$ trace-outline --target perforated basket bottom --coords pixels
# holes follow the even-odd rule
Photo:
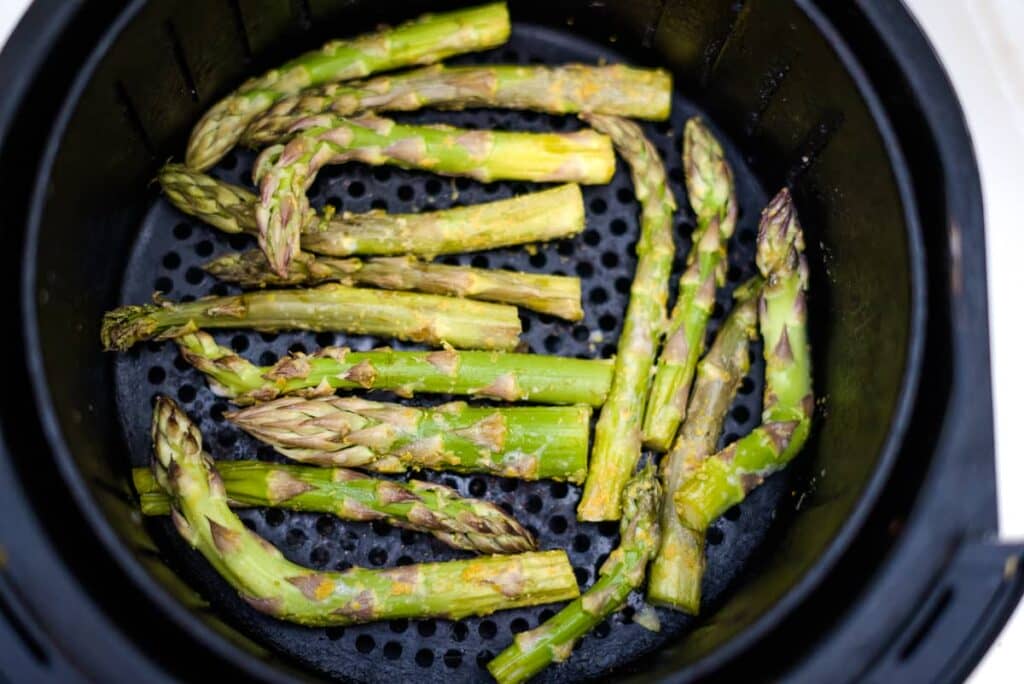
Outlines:
[[[198,554],[187,547],[164,518],[148,522],[170,565],[210,602],[211,610],[254,640],[326,677],[362,681],[480,681],[488,678],[484,665],[511,642],[514,633],[538,626],[560,608],[560,604],[507,611],[483,618],[388,622],[343,628],[311,629],[276,621],[249,609]],[[621,163],[611,185],[584,188],[588,228],[578,237],[532,249],[512,248],[443,259],[451,263],[581,276],[586,319],[578,325],[523,311],[524,338],[534,352],[585,357],[613,356],[635,262],[638,208],[627,172]],[[148,343],[115,358],[118,401],[132,464],[148,464],[151,403],[158,393],[176,398],[202,430],[207,450],[217,459],[278,459],[274,452],[233,428],[222,418],[227,405],[208,390],[203,378],[180,359],[173,344]],[[346,523],[331,517],[274,510],[242,510],[243,521],[298,563],[317,568],[380,567],[467,557],[426,535],[394,529],[385,524]],[[187,218],[160,199],[146,217],[126,269],[122,297],[125,303],[144,302],[157,289],[178,300],[236,291],[204,274],[199,266],[218,254],[255,245],[248,237],[228,236]],[[617,523],[578,523],[573,515],[581,490],[567,484],[424,472],[416,476],[450,485],[463,494],[492,500],[514,514],[538,536],[541,548],[565,548],[583,590],[593,584],[597,569],[618,541]],[[314,203],[359,212],[378,207],[394,212],[418,211],[493,200],[536,189],[528,184],[503,182],[484,184],[414,172],[350,164],[326,169],[309,193]],[[626,607],[584,638],[569,661],[548,669],[537,680],[557,682],[591,678],[633,663],[662,644],[679,642],[694,619],[660,608],[661,632],[654,633],[633,622],[633,615],[642,605],[642,594],[634,593]],[[785,474],[773,478],[708,530],[708,566],[703,586],[705,609],[714,608],[769,532],[776,503],[789,490]],[[541,63],[624,61],[605,47],[547,29],[517,24],[507,47],[462,61]],[[732,288],[753,273],[753,250],[757,217],[767,198],[734,147],[725,143],[735,173],[740,207],[739,224],[731,244],[727,287],[720,292],[710,335],[730,305]],[[268,334],[241,331],[217,333],[215,338],[252,360],[266,365],[289,351],[312,351],[324,345],[345,345],[361,350],[389,342],[363,336],[300,333]],[[676,278],[680,273],[693,224],[682,183],[680,136],[685,120],[699,111],[677,93],[670,123],[644,125],[666,164],[678,204]],[[579,128],[576,118],[480,109],[461,113],[426,112],[401,118],[422,122],[446,122],[466,127],[547,131]],[[752,351],[753,366],[727,419],[723,442],[752,430],[759,414],[763,367],[759,347]],[[241,150],[227,157],[213,175],[248,185],[253,154]]]

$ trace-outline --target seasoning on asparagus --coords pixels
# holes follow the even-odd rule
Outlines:
[[[288,285],[309,285],[335,281],[347,285],[367,285],[385,289],[414,291],[511,304],[573,321],[583,319],[580,279],[576,277],[539,274],[428,263],[412,257],[385,257],[363,260],[355,258],[339,259],[300,253],[291,260],[286,278],[279,277],[269,266],[264,255],[256,249],[240,254],[234,253],[223,256],[207,264],[205,270],[221,280],[236,283],[246,288]]]
[[[600,623],[603,619],[623,606],[630,592],[642,584],[647,563],[659,543],[660,532],[658,519],[661,491],[653,466],[648,464],[627,483],[623,493],[623,513],[620,526],[621,541],[599,570],[599,578],[589,590],[539,627],[516,635],[513,644],[488,663],[487,669],[500,684],[513,684],[527,680],[552,662],[562,662],[569,658],[577,641]]]
[[[264,150],[256,164],[253,175],[260,187],[260,203],[256,211],[260,244],[274,270],[284,277],[291,258],[299,252],[301,232],[309,217],[309,203],[305,193],[321,167],[356,160],[373,165],[388,164],[428,170],[446,175],[467,176],[483,181],[504,179],[549,182],[607,183],[613,175],[615,162],[610,142],[607,137],[590,130],[567,133],[532,133],[459,129],[441,125],[408,126],[371,115],[348,119],[325,114],[303,120],[301,130],[286,146],[276,145]]]
[[[384,336],[436,345],[447,343],[460,348],[506,350],[514,349],[518,344],[521,325],[516,307],[433,295],[354,288],[337,284],[327,284],[312,289],[268,290],[231,296],[203,298],[192,302],[172,303],[160,300],[156,304],[123,306],[105,314],[101,330],[101,340],[106,350],[124,350],[147,339],[169,339],[204,328],[250,328],[266,331],[286,330],[335,331]]]
[[[697,361],[703,351],[706,326],[714,307],[716,286],[725,285],[726,247],[735,227],[737,208],[732,174],[718,141],[701,120],[696,117],[686,121],[683,149],[685,177],[689,199],[697,218],[686,268],[680,279],[677,300],[667,326],[665,341],[647,402],[643,431],[645,446],[660,451],[667,451],[687,411],[687,404]]]
[[[197,170],[204,170],[214,165],[235,145],[250,122],[281,98],[299,93],[303,89],[327,83],[365,77],[373,73],[411,65],[431,64],[452,55],[491,48],[504,43],[511,32],[507,8],[503,2],[422,17],[396,27],[348,39],[329,42],[318,50],[306,53],[259,77],[250,79],[207,111],[193,130],[188,143],[186,157],[188,166]]]
[[[454,350],[450,348],[440,351],[399,351],[388,349],[359,352],[340,347],[327,347],[311,355],[295,354],[284,357],[271,366],[257,366],[217,343],[209,334],[200,331],[175,338],[183,357],[192,365],[205,374],[214,393],[243,406],[288,395],[311,397],[330,395],[337,389],[368,389],[391,390],[402,396],[426,393],[466,395],[482,399],[568,405],[575,404],[602,405],[611,381],[612,361],[516,353]]]
[[[809,432],[814,404],[811,382],[811,361],[806,325],[806,296],[808,272],[804,251],[804,237],[788,190],[783,189],[771,202],[762,215],[757,247],[757,266],[766,280],[760,303],[759,326],[764,343],[765,371],[764,407],[761,426],[700,464],[688,481],[680,487],[675,496],[677,511],[683,524],[700,532],[731,506],[738,503],[770,474],[784,467],[801,449]]]
[[[171,497],[171,518],[180,535],[206,558],[229,584],[256,610],[280,619],[311,626],[343,625],[389,619],[439,617],[458,619],[471,615],[486,615],[498,610],[572,599],[579,593],[573,572],[564,551],[535,552],[509,556],[489,556],[460,561],[413,565],[377,570],[355,568],[342,572],[317,571],[289,562],[276,548],[247,528],[228,506],[228,494],[209,456],[203,452],[199,431],[173,401],[160,396],[155,407],[153,425],[154,456],[152,467],[157,481]]]
[[[692,614],[698,614],[701,598],[701,581],[704,569],[704,533],[683,526],[676,513],[673,497],[679,486],[689,478],[700,463],[713,454],[731,404],[740,385],[749,368],[749,343],[756,336],[757,308],[761,284],[760,278],[755,278],[736,290],[734,307],[723,323],[711,347],[698,366],[688,413],[672,448],[662,460],[661,477],[664,499],[660,515],[662,536],[660,546],[650,568],[646,598],[654,604],[667,606]]]
[[[217,462],[215,468],[224,484],[229,505],[233,507],[274,507],[297,511],[333,514],[343,520],[365,521],[382,520],[394,526],[431,534],[451,547],[488,554],[507,554],[535,550],[536,544],[531,534],[498,506],[483,500],[461,497],[456,491],[445,486],[417,480],[405,482],[376,479],[349,469],[311,467],[242,460]],[[171,499],[147,468],[134,468],[133,479],[144,516],[169,515],[171,508]]]
[[[617,149],[631,168],[636,197],[641,204],[641,233],[637,246],[638,263],[630,292],[630,298],[619,342],[611,389],[597,424],[589,474],[577,512],[579,520],[594,521],[619,519],[622,489],[637,465],[641,449],[641,425],[655,350],[665,322],[668,285],[673,260],[672,217],[677,204],[666,182],[665,170],[656,150],[635,123],[614,117],[585,114],[584,119],[598,130],[611,136]]]
[[[469,406],[463,402],[454,402],[431,408],[419,408],[358,398],[333,396],[310,399],[287,397],[224,414],[231,422],[293,460],[313,464],[360,468],[392,474],[421,468],[469,473],[484,473],[528,480],[551,478],[577,483],[585,477],[591,408],[586,406],[489,408]]]
[[[576,184],[568,184],[503,200],[429,212],[406,214],[389,214],[379,210],[355,214],[347,212],[330,216],[312,216],[304,226],[300,241],[302,250],[331,256],[366,255],[411,255],[428,258],[443,254],[462,253],[569,237],[583,231],[585,216],[581,191]],[[158,178],[166,196],[178,209],[228,233],[258,233],[255,210],[259,198],[249,190],[188,169],[180,164],[167,164],[160,170]]]
[[[407,72],[376,77],[371,80],[325,85],[281,99],[251,123],[242,136],[242,143],[256,148],[279,142],[290,134],[294,126],[307,117],[322,114],[350,116],[366,111],[411,111],[429,107],[452,109],[487,107],[531,110],[557,114],[588,112],[663,121],[670,113],[672,78],[667,71],[659,69],[640,69],[618,64],[597,66],[580,64],[557,66],[480,65],[454,66],[439,64]]]

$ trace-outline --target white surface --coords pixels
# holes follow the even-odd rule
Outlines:
[[[1022,404],[1012,395],[1024,381],[1024,353],[1014,353],[1021,337],[1022,306],[1019,298],[1024,289],[1024,270],[1018,262],[1024,251],[1024,230],[1021,207],[1024,202],[1024,41],[1024,0],[905,0],[937,49],[961,99],[972,134],[982,176],[987,230],[988,282],[1001,537],[1024,540],[1024,430],[1014,428],[1014,419]],[[1024,604],[969,680],[971,684],[998,684],[1022,681],[1020,651],[1024,646]],[[0,46],[4,43],[30,0],[0,0]]]

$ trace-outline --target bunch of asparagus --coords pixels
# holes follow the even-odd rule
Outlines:
[[[104,348],[120,351],[147,339],[174,339],[184,359],[207,377],[210,389],[240,406],[226,418],[300,466],[249,461],[212,463],[188,417],[171,401],[160,397],[153,415],[153,467],[132,473],[145,515],[169,515],[175,527],[255,609],[302,624],[324,625],[403,617],[478,615],[505,608],[576,599],[542,626],[522,634],[487,667],[500,682],[518,682],[571,655],[575,643],[642,586],[650,563],[647,599],[692,614],[699,610],[705,531],[710,523],[798,453],[809,432],[813,406],[806,314],[807,269],[803,237],[789,193],[782,190],[763,213],[756,250],[759,275],[736,290],[732,310],[704,356],[705,333],[724,274],[738,211],[732,175],[721,146],[702,120],[687,121],[682,149],[687,195],[697,220],[674,308],[667,310],[676,206],[659,153],[630,118],[665,120],[670,113],[671,79],[665,71],[619,66],[447,66],[443,58],[500,45],[511,31],[504,2],[422,17],[394,28],[331,43],[248,82],[209,109],[191,134],[184,165],[169,163],[158,174],[165,196],[174,206],[224,232],[253,234],[261,250],[222,255],[206,265],[206,271],[244,292],[174,304],[155,294],[154,303],[121,307],[105,315],[101,333]],[[584,318],[578,278],[433,264],[435,256],[567,238],[585,228],[580,184],[609,182],[617,152],[629,166],[641,210],[636,272],[615,360],[583,360],[517,353],[521,328],[516,306],[574,321]],[[373,571],[319,572],[294,565],[243,525],[229,507],[266,506],[331,514],[348,521],[379,520],[432,535],[455,548],[501,556]],[[428,482],[387,480],[352,469],[385,474],[427,469],[585,483],[578,510],[579,520],[620,520],[620,543],[582,597],[563,551],[537,552],[533,535],[502,509]],[[508,179],[561,184],[505,200],[422,213],[335,213],[312,208],[305,194],[323,165],[349,162],[392,165],[481,180]],[[257,366],[216,342],[203,328],[339,331],[424,343],[434,350],[357,352],[335,346]],[[572,133],[518,133],[396,123],[378,113],[426,108],[499,107],[578,115],[591,128]],[[732,398],[749,368],[749,344],[759,330],[765,342],[766,378],[762,426],[714,454]],[[203,173],[238,143],[264,148],[253,167],[254,192]],[[401,397],[432,393],[542,406],[477,406],[458,401],[426,408],[340,395],[336,391],[388,390]],[[636,471],[643,447],[665,452],[658,477],[651,463]],[[589,423],[593,408],[601,408],[588,469]],[[365,78],[411,65],[419,69]]]

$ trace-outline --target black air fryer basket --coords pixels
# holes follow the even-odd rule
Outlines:
[[[541,674],[539,682],[590,679],[849,682],[932,682],[964,678],[1020,598],[1019,549],[997,544],[982,212],[973,152],[957,102],[926,40],[895,0],[680,0],[511,2],[513,36],[505,47],[455,61],[508,63],[621,62],[669,68],[677,79],[671,121],[643,126],[665,161],[674,193],[684,199],[679,147],[683,121],[698,112],[717,129],[736,175],[740,212],[725,292],[720,291],[712,331],[729,307],[731,289],[751,273],[757,217],[768,196],[784,184],[792,189],[809,241],[815,389],[823,400],[805,453],[710,528],[704,608],[699,619],[659,609],[660,633],[633,623],[640,596],[583,640],[572,659]],[[8,385],[3,393],[0,516],[0,673],[13,681],[229,680],[483,681],[486,661],[558,608],[543,606],[464,620],[401,621],[317,630],[278,622],[251,610],[162,519],[141,520],[128,470],[149,461],[149,415],[156,394],[170,394],[197,422],[217,459],[277,457],[224,422],[225,405],[169,346],[149,342],[119,356],[100,352],[99,323],[104,310],[163,291],[175,299],[233,292],[198,268],[213,255],[248,246],[248,239],[219,233],[171,209],[151,181],[159,164],[182,153],[188,130],[205,109],[242,80],[332,38],[403,20],[452,3],[343,0],[36,0],[0,58],[0,152],[5,300],[16,314],[7,333]],[[610,185],[584,188],[588,227],[581,235],[536,250],[506,249],[449,258],[454,263],[581,276],[586,319],[577,325],[524,311],[524,337],[533,351],[589,358],[613,355],[633,271],[638,207],[622,164]],[[333,569],[461,557],[425,535],[309,514],[257,509],[240,513],[249,525],[302,565]],[[576,523],[578,487],[426,472],[420,476],[502,504],[536,533],[543,548],[566,548],[582,589],[617,542],[617,524]],[[423,173],[351,164],[327,169],[309,192],[314,204],[349,210],[415,211],[497,199],[533,189],[529,184],[452,181]],[[224,332],[217,339],[255,361],[338,343],[365,350],[379,341],[363,336]],[[516,130],[572,130],[577,119],[496,110],[424,112],[403,119]],[[725,442],[752,429],[760,412],[762,367],[756,362],[726,423]],[[253,154],[236,149],[212,171],[222,179],[248,184]],[[677,218],[677,249],[685,254],[694,217],[682,209]]]

